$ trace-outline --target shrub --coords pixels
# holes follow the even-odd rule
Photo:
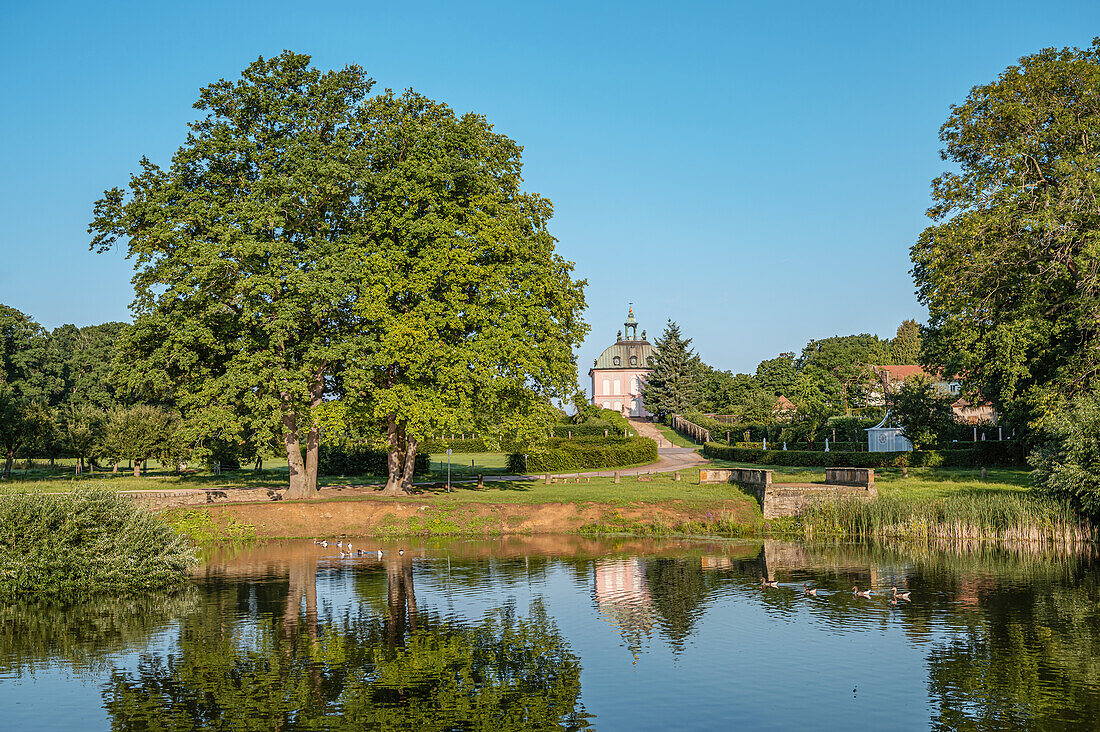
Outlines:
[[[186,580],[188,567],[197,561],[184,538],[156,516],[134,504],[132,499],[95,487],[64,494],[18,494],[0,498],[0,601],[9,602],[19,599],[58,597],[68,600],[96,593],[144,592],[182,585]]]
[[[658,459],[657,444],[651,439],[639,437],[606,439],[596,438],[565,440],[552,440],[545,445],[534,448],[527,453],[526,462],[523,453],[514,453],[509,456],[508,465],[510,472],[517,473],[566,472],[590,469],[606,469],[653,462]]]
[[[1035,468],[1035,486],[1046,493],[1070,502],[1075,509],[1095,522],[1100,518],[1100,388],[1092,393],[1081,396],[1053,419],[1046,435],[1030,459]]]
[[[388,455],[386,451],[351,445],[336,446],[332,445],[321,445],[319,449],[318,475],[388,475]],[[430,469],[431,453],[426,451],[417,452],[414,471],[418,475],[427,474]]]

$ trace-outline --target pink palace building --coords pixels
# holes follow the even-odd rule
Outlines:
[[[631,306],[625,324],[625,333],[620,331],[614,344],[605,349],[589,372],[592,382],[592,402],[600,407],[617,411],[628,417],[651,417],[643,405],[641,391],[649,374],[653,368],[657,351],[645,338],[644,329],[641,338],[637,338],[637,323]]]

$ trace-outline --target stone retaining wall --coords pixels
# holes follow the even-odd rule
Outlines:
[[[700,474],[700,483],[714,483],[729,482],[739,485],[753,493],[758,501],[765,519],[798,515],[812,502],[822,500],[857,499],[868,499],[878,495],[874,483],[874,471],[869,469],[843,468],[827,468],[826,473],[826,484],[774,483],[772,471],[763,469],[701,469]]]

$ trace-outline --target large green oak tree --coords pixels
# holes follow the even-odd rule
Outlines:
[[[204,112],[166,169],[144,159],[126,191],[114,187],[97,202],[90,230],[96,250],[124,242],[135,263],[135,325],[125,339],[130,385],[171,400],[181,409],[193,439],[260,445],[280,436],[291,468],[289,497],[310,497],[316,490],[321,406],[335,397],[347,402],[346,414],[370,427],[391,454],[389,492],[409,490],[417,444],[432,432],[483,425],[520,431],[543,414],[550,400],[576,388],[574,348],[585,334],[583,282],[571,279],[572,265],[554,253],[554,240],[547,231],[551,203],[520,190],[521,148],[474,113],[458,116],[446,106],[413,93],[369,95],[374,82],[357,66],[321,73],[305,55],[288,52],[252,63],[236,82],[221,80],[203,89],[194,107]]]

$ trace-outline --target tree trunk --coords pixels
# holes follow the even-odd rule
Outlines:
[[[255,469],[254,467],[255,472],[262,472],[263,468],[263,459],[261,455],[256,458]]]
[[[318,491],[319,445],[319,430],[315,416],[315,412],[323,404],[323,395],[324,385],[323,368],[314,376],[314,380],[310,387],[310,409],[311,425],[307,435],[305,460],[306,478],[309,488],[313,492]]]
[[[141,471],[142,461],[134,459],[133,462],[133,475],[136,479],[141,477]]]
[[[391,414],[387,428],[388,454],[388,480],[383,492],[389,495],[397,495],[411,493],[417,443],[416,439],[408,436],[404,426],[397,423],[395,418]]]
[[[284,427],[284,440],[287,452],[289,475],[289,487],[285,497],[299,499],[312,497],[312,493],[306,478],[306,467],[302,456],[301,445],[298,432],[296,416],[293,411],[284,411],[282,419]]]
[[[112,473],[117,475],[119,466],[119,461],[115,460],[113,464]]]
[[[14,446],[7,451],[3,476],[5,480],[10,479],[12,466],[14,461]]]

